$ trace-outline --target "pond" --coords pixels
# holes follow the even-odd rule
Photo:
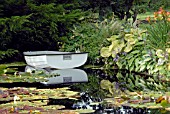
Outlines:
[[[39,112],[44,113],[50,112],[51,113],[61,113],[66,114],[64,113],[71,114],[82,113],[105,114],[158,114],[163,112],[164,110],[154,109],[159,107],[153,100],[153,102],[147,99],[142,99],[142,102],[138,103],[141,99],[130,100],[129,96],[123,99],[122,94],[120,90],[126,90],[126,88],[122,86],[122,89],[121,87],[113,88],[109,92],[105,90],[100,86],[102,81],[105,80],[104,85],[108,80],[111,82],[115,82],[116,85],[119,86],[118,80],[115,75],[117,74],[117,70],[95,69],[88,68],[78,69],[65,69],[61,70],[49,69],[42,69],[36,70],[29,66],[12,66],[8,68],[5,74],[1,76],[0,91],[0,113],[35,113]],[[157,106],[151,109],[146,106],[145,102],[150,103],[150,107]],[[130,96],[133,97],[140,97],[134,93]],[[24,72],[26,71],[30,71],[31,70],[32,74]],[[14,74],[10,78],[9,74]],[[123,100],[127,98],[129,100]],[[123,85],[125,83],[120,83]]]

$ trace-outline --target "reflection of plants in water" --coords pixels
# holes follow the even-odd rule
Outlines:
[[[100,85],[100,81],[99,78],[93,75],[89,75],[88,78],[88,82],[86,83],[80,83],[72,85],[71,89],[72,88],[76,90],[80,90],[82,92],[86,92],[91,96],[95,97],[99,98],[97,97],[103,98],[104,96],[104,91],[100,88],[99,83]]]
[[[123,83],[122,82],[125,84],[121,84],[121,87],[126,87],[128,90],[133,91],[137,91],[135,90],[140,91],[142,90],[147,91],[155,90],[158,91],[167,91],[167,86],[168,88],[167,82],[164,82],[162,78],[161,80],[161,77],[159,77],[156,75],[152,76],[148,75],[150,76],[143,74],[144,75],[140,75],[142,74],[138,75],[135,73],[126,73],[118,72],[116,76],[117,78],[119,83]]]
[[[111,82],[108,80],[102,80],[100,83],[100,87],[105,90],[105,95],[108,97],[114,97],[119,95],[123,93],[122,92],[120,88],[119,89],[119,84],[116,82]]]
[[[105,95],[110,98],[106,98],[103,100],[104,106],[105,107],[107,108],[108,106],[111,110],[112,108],[114,109],[118,107],[126,106],[130,108],[146,108],[151,111],[153,109],[161,110],[167,112],[165,111],[170,111],[170,96],[169,92],[162,92],[148,91],[143,91],[131,92],[128,90],[121,91],[119,87],[116,82],[112,82],[112,83],[108,80],[102,80],[100,84],[101,88],[105,90]],[[124,85],[134,86],[133,85],[129,83]],[[148,80],[145,82],[147,83],[149,80],[151,81],[151,78]],[[147,86],[151,86],[152,85],[147,85],[146,83],[146,87]],[[134,85],[135,87],[135,84]],[[129,87],[128,88],[129,90]]]

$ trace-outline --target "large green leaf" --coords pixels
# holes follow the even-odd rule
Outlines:
[[[109,38],[107,38],[107,40],[112,42],[116,40],[119,36],[118,35],[114,35]]]
[[[100,52],[102,57],[109,57],[111,54],[110,50],[109,52],[109,47],[103,47]]]
[[[119,45],[119,40],[116,40],[112,41],[112,43],[109,47],[109,51],[113,51],[116,47],[117,49]]]
[[[124,50],[124,52],[130,52],[132,49],[132,45],[128,43]]]

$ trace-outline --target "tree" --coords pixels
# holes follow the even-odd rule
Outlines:
[[[6,50],[10,48],[22,51],[30,50],[57,50],[59,47],[58,42],[60,42],[64,41],[63,38],[72,26],[74,24],[81,21],[79,19],[86,14],[78,7],[79,3],[75,1],[71,2],[68,0],[64,2],[60,0],[48,0],[50,1],[42,0],[21,0],[23,1],[9,0],[10,1],[3,0],[2,2],[1,0],[0,12],[1,16],[0,21],[0,38],[1,44],[0,50]]]

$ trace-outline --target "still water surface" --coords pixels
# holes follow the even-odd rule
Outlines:
[[[112,82],[117,80],[115,75],[117,71],[109,71],[109,73],[108,74],[106,70],[96,69],[92,69],[86,68],[88,69],[71,69],[55,70],[49,69],[43,70],[47,73],[56,77],[52,77],[48,79],[50,81],[38,83],[20,83],[4,84],[0,84],[1,87],[28,87],[49,88],[64,87],[70,87],[72,91],[73,90],[75,91],[79,91],[81,96],[79,100],[75,101],[70,99],[50,99],[49,104],[50,105],[63,105],[68,109],[91,109],[95,110],[94,114],[157,114],[161,113],[157,110],[152,110],[136,108],[131,108],[127,106],[124,106],[117,108],[106,106],[102,104],[95,102],[102,102],[105,97],[105,93],[101,90],[100,85],[100,81],[104,79],[108,79]],[[25,67],[20,68],[21,72],[24,72],[32,68],[28,66],[23,66]],[[95,103],[97,103],[94,105],[89,105],[94,102]],[[60,76],[54,76],[58,74]]]

